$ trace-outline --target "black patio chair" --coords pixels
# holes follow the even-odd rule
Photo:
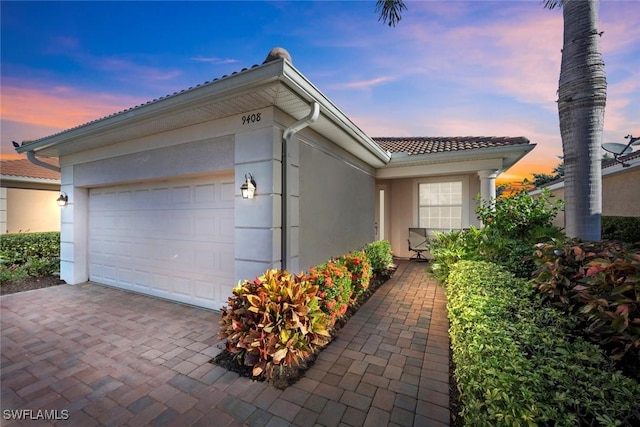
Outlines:
[[[428,251],[428,243],[427,228],[409,228],[408,250],[416,253],[410,257],[410,260],[427,261],[429,260],[426,257],[422,255],[422,252]]]

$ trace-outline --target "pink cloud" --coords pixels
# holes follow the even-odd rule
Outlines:
[[[134,97],[103,93],[96,93],[84,92],[66,86],[36,87],[32,84],[28,87],[10,82],[8,85],[4,83],[1,96],[2,102],[0,110],[3,120],[39,126],[61,130],[82,124],[90,121],[141,103],[142,100]]]
[[[380,76],[367,80],[355,81],[333,85],[331,85],[331,88],[336,89],[364,89],[379,85],[396,79],[395,77],[387,76]]]

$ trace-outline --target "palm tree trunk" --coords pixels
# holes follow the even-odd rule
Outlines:
[[[604,66],[599,46],[598,17],[598,6],[595,0],[563,0],[564,36],[558,96],[559,121],[564,154],[565,174],[565,205],[566,233],[571,237],[576,237],[586,240],[601,240],[602,195],[601,148],[606,98],[606,82]]]

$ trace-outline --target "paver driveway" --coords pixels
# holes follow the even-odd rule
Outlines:
[[[165,425],[188,426],[265,425],[440,426],[449,424],[448,341],[444,291],[424,273],[425,264],[400,262],[398,272],[353,317],[300,381],[283,391],[239,376],[207,362],[219,351],[216,339],[220,314],[88,283],[77,286],[60,286],[1,297],[1,389],[2,425]],[[49,416],[58,417],[57,421],[32,420]],[[16,416],[30,418],[18,422]]]

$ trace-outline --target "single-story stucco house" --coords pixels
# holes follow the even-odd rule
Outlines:
[[[640,217],[640,150],[619,157],[619,161],[614,159],[603,162],[602,167],[602,216]],[[559,179],[543,185],[540,189],[533,190],[529,193],[535,197],[541,193],[541,188],[548,188],[555,198],[564,200],[564,179]],[[564,211],[560,211],[554,220],[554,225],[565,228],[565,218]]]
[[[377,239],[389,239],[396,256],[410,256],[406,244],[409,226],[437,229],[463,228],[475,223],[474,200],[478,193],[487,199],[495,194],[495,178],[535,147],[525,138],[370,138],[293,66],[290,56],[282,49],[274,49],[262,64],[20,146],[17,151],[35,157],[59,157],[63,190],[69,197],[69,204],[62,209],[61,248],[61,278],[71,285],[88,280],[216,310],[225,304],[238,280],[255,278],[269,268],[284,268],[297,273]],[[241,188],[255,187],[255,197],[243,199]]]
[[[60,231],[60,209],[56,201],[60,194],[60,173],[35,165],[25,158],[16,160],[0,160],[0,233]],[[57,167],[57,163],[52,161],[52,165]]]

